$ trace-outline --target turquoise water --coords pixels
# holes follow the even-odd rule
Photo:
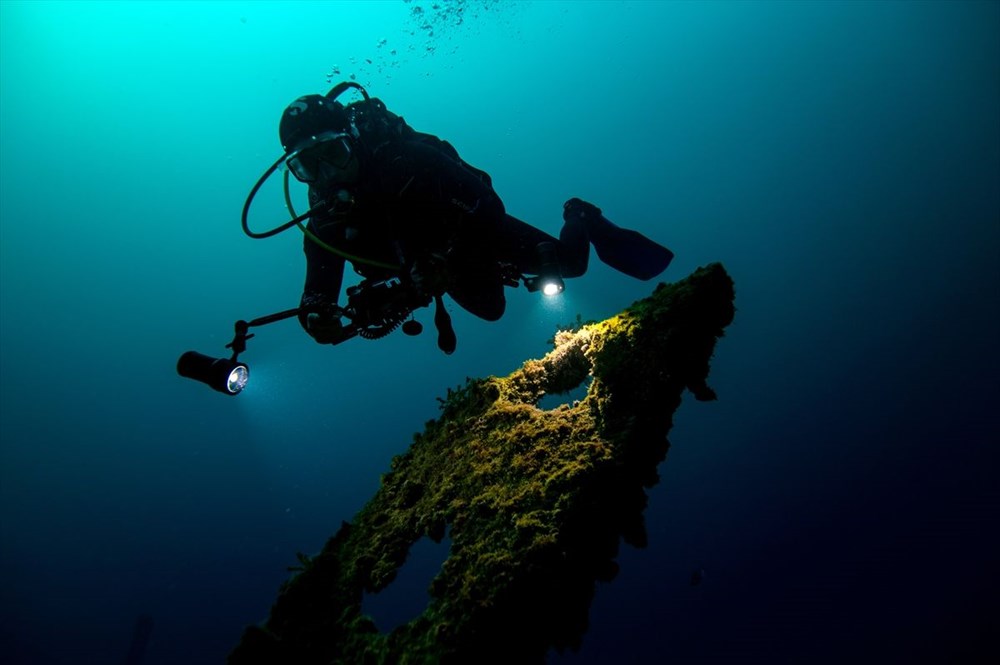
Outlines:
[[[221,663],[246,624],[263,620],[298,551],[313,552],[374,493],[389,461],[437,411],[437,397],[469,376],[504,373],[542,352],[558,323],[609,316],[652,289],[596,263],[554,303],[523,291],[509,292],[506,317],[491,325],[452,307],[460,347],[446,358],[428,335],[319,347],[291,321],[261,328],[244,357],[254,372],[247,392],[232,400],[175,376],[174,362],[189,347],[223,356],[235,322],[297,305],[304,269],[297,230],[258,242],[241,234],[238,216],[249,188],[280,152],[276,124],[286,103],[352,75],[416,128],[452,141],[467,161],[489,172],[510,213],[557,233],[562,202],[573,195],[593,201],[613,220],[669,245],[678,255],[663,279],[678,280],[700,265],[722,260],[737,282],[737,319],[718,348],[710,381],[721,399],[682,406],[660,485],[650,492],[648,549],[622,549],[619,579],[599,587],[581,652],[550,656],[551,663],[959,662],[982,649],[1000,590],[997,469],[1000,285],[1000,3],[465,3],[460,24],[455,5],[422,3],[54,3],[1,1],[0,22],[0,661],[19,664],[112,663],[124,659],[137,615],[154,618],[145,665]],[[274,181],[258,196],[251,222],[261,229],[286,219]],[[707,571],[700,587],[688,584],[694,568]]]

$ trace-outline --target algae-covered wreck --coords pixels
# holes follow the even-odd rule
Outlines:
[[[657,467],[670,447],[666,437],[685,388],[701,401],[716,398],[706,381],[715,344],[733,317],[733,283],[721,265],[711,264],[673,285],[660,284],[653,294],[610,319],[556,335],[554,350],[540,360],[530,360],[508,376],[471,380],[444,400],[441,417],[428,423],[405,454],[395,458],[377,493],[349,524],[345,523],[317,556],[303,559],[303,570],[284,584],[265,624],[248,628],[229,658],[229,664],[482,663],[542,663],[549,648],[576,648],[585,632],[596,581],[613,579],[620,540],[639,547],[645,545],[645,489],[658,482]],[[386,635],[361,610],[363,595],[391,584],[412,545],[426,535],[439,542],[448,532],[452,550],[430,588],[431,601],[422,615]],[[536,406],[544,394],[568,391],[593,376],[585,399],[544,411]]]

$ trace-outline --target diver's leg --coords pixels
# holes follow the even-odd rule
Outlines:
[[[505,310],[506,301],[503,291],[503,283],[498,279],[492,282],[486,282],[482,280],[464,279],[462,275],[458,275],[454,285],[447,292],[449,296],[465,310],[487,321],[495,321],[501,318]]]
[[[581,223],[565,224],[558,239],[508,214],[505,219],[502,232],[498,234],[498,257],[501,261],[514,264],[523,272],[529,274],[538,274],[541,268],[538,244],[545,242],[551,243],[555,246],[562,276],[569,278],[582,275],[587,269],[589,250],[589,240],[585,225]]]
[[[638,279],[648,280],[662,273],[673,259],[673,252],[635,231],[618,227],[605,217],[598,207],[574,197],[565,203],[563,212],[564,224],[558,239],[510,215],[506,215],[502,228],[496,233],[497,257],[500,261],[512,263],[526,274],[538,274],[541,269],[538,245],[546,241],[555,245],[561,273],[565,279],[584,275],[588,267],[589,250],[592,243],[602,262],[623,273]]]
[[[570,278],[581,276],[585,273],[588,267],[590,248],[590,239],[586,225],[580,220],[566,219],[559,236],[560,242],[557,252],[563,277]]]
[[[566,228],[584,226],[586,234],[602,262],[623,273],[641,280],[648,280],[662,273],[670,263],[674,255],[670,250],[647,238],[638,232],[621,228],[609,221],[596,206],[574,197],[565,203],[563,216],[566,223]]]
[[[452,275],[447,293],[463,308],[486,321],[495,321],[501,318],[505,310],[506,303],[504,293],[504,285],[495,259],[491,260],[481,253],[471,251],[467,253],[458,253],[452,256],[448,269]]]

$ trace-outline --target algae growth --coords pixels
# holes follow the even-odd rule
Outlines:
[[[610,581],[618,573],[616,558],[621,540],[638,547],[645,546],[645,489],[659,482],[657,467],[668,451],[667,434],[685,388],[701,401],[716,398],[706,381],[714,345],[734,316],[732,281],[720,264],[711,264],[674,285],[660,284],[652,295],[610,319],[556,335],[555,348],[542,359],[528,361],[508,376],[472,380],[443,399],[441,416],[427,423],[406,453],[395,458],[377,493],[349,524],[345,523],[316,557],[301,557],[301,571],[284,584],[265,624],[248,628],[227,662],[233,664],[543,663],[548,649],[578,648],[588,625],[588,612],[597,581]],[[448,532],[452,551],[430,586],[430,603],[421,616],[385,635],[361,612],[363,596],[389,586],[413,544],[426,535],[438,543]],[[585,399],[547,411],[536,407],[542,396],[575,388],[593,376]]]

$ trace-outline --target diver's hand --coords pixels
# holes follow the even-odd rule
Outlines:
[[[335,344],[344,339],[343,325],[341,321],[342,311],[337,305],[335,299],[328,294],[311,291],[306,291],[301,298],[299,320],[304,330],[317,342],[323,344]]]
[[[440,296],[448,289],[448,279],[447,262],[445,258],[435,253],[416,260],[412,265],[409,272],[411,280],[420,295],[431,296]]]
[[[324,313],[312,312],[306,315],[306,332],[317,342],[321,344],[335,344],[343,340],[344,336],[343,324],[339,316]]]

